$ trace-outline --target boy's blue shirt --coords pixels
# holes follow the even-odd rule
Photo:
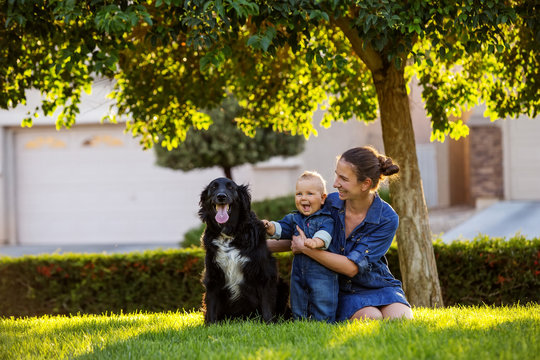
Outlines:
[[[326,245],[322,248],[325,250],[329,247],[334,229],[334,221],[329,210],[324,208],[322,208],[313,214],[308,216],[303,215],[297,210],[290,213],[282,219],[278,221],[271,221],[275,226],[276,231],[271,238],[278,239],[292,239],[292,235],[299,235],[296,226],[297,225],[303,230],[307,238],[320,238]]]

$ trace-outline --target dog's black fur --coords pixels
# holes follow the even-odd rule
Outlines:
[[[199,216],[207,226],[201,239],[206,252],[203,280],[206,292],[203,298],[203,307],[206,323],[212,323],[227,319],[261,317],[264,321],[269,322],[287,316],[288,286],[278,278],[276,261],[266,246],[266,232],[263,224],[251,210],[251,197],[246,185],[238,185],[228,178],[216,178],[201,192]],[[218,207],[222,207],[220,215],[216,216]]]

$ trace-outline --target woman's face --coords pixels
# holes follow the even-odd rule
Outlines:
[[[333,187],[337,189],[339,193],[339,199],[344,200],[354,198],[359,195],[363,193],[362,188],[362,183],[359,183],[356,174],[354,170],[354,165],[342,159],[337,162],[335,173],[336,174],[334,183]]]

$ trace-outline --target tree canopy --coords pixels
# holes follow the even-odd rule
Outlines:
[[[88,91],[95,76],[116,78],[115,97],[119,114],[129,118],[127,126],[148,147],[161,139],[163,146],[175,146],[184,139],[189,128],[207,129],[211,121],[200,110],[219,104],[230,92],[247,111],[238,119],[239,126],[251,136],[260,126],[271,126],[274,130],[309,135],[316,132],[312,123],[313,113],[320,106],[326,110],[322,125],[329,126],[333,120],[381,120],[385,152],[399,163],[402,169],[400,181],[390,185],[394,207],[401,217],[397,237],[404,287],[409,299],[414,305],[436,306],[442,304],[418,166],[406,86],[412,75],[418,78],[435,139],[465,136],[469,130],[458,117],[464,109],[484,102],[491,118],[515,117],[522,113],[535,118],[540,107],[539,86],[540,11],[536,0],[414,0],[410,1],[384,0],[291,0],[283,1],[220,0],[40,1],[11,0],[4,4],[0,19],[4,25],[0,32],[0,77],[2,84],[0,107],[9,108],[25,102],[26,89],[38,88],[46,98],[36,113],[52,114],[60,107],[56,125],[69,127],[75,121],[82,91]],[[29,126],[34,115],[30,113],[22,125]]]
[[[212,121],[212,125],[206,130],[189,129],[186,135],[186,139],[175,148],[169,148],[163,147],[159,144],[154,147],[156,153],[158,165],[178,170],[188,171],[200,168],[220,167],[223,171],[225,176],[232,179],[232,168],[249,163],[253,164],[267,160],[274,156],[293,156],[303,152],[305,140],[302,136],[292,136],[285,133],[275,132],[268,128],[259,129],[253,138],[247,136],[236,125],[236,117],[240,115],[243,110],[233,97],[227,97],[220,106],[207,111]]]
[[[198,111],[210,104],[217,105],[231,88],[243,105],[258,111],[247,111],[243,123],[248,133],[261,124],[271,124],[275,129],[310,134],[314,132],[311,122],[313,111],[324,102],[328,110],[323,123],[328,126],[332,120],[345,120],[355,117],[362,120],[376,119],[375,92],[369,69],[384,72],[390,63],[406,70],[407,78],[415,74],[420,80],[428,114],[431,118],[434,137],[442,140],[447,133],[456,138],[467,133],[462,123],[449,121],[450,114],[459,117],[463,108],[484,102],[492,118],[526,114],[534,118],[538,114],[540,25],[537,19],[537,4],[533,1],[378,1],[221,1],[11,1],[6,2],[2,13],[0,76],[3,82],[0,107],[9,108],[26,102],[26,89],[38,88],[46,99],[22,124],[30,127],[33,116],[50,115],[59,107],[58,127],[69,127],[75,120],[82,91],[88,91],[95,76],[118,77],[116,97],[120,113],[138,119],[130,123],[130,128],[148,146],[160,135],[175,145],[184,138],[188,127],[207,128],[210,120]],[[217,85],[212,92],[196,91],[209,82]],[[152,98],[134,99],[152,86]],[[183,95],[170,95],[170,87],[180,87]],[[182,81],[170,82],[173,75]],[[357,41],[350,37],[353,31]]]

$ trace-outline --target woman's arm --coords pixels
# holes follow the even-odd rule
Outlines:
[[[306,235],[298,226],[299,236],[293,236],[291,247],[293,253],[303,253],[329,269],[333,271],[353,278],[358,272],[358,266],[345,256],[318,249],[311,249],[305,246],[304,243]]]
[[[281,239],[277,240],[273,239],[267,239],[267,245],[268,249],[272,252],[284,252],[291,251],[291,240],[285,240]]]

